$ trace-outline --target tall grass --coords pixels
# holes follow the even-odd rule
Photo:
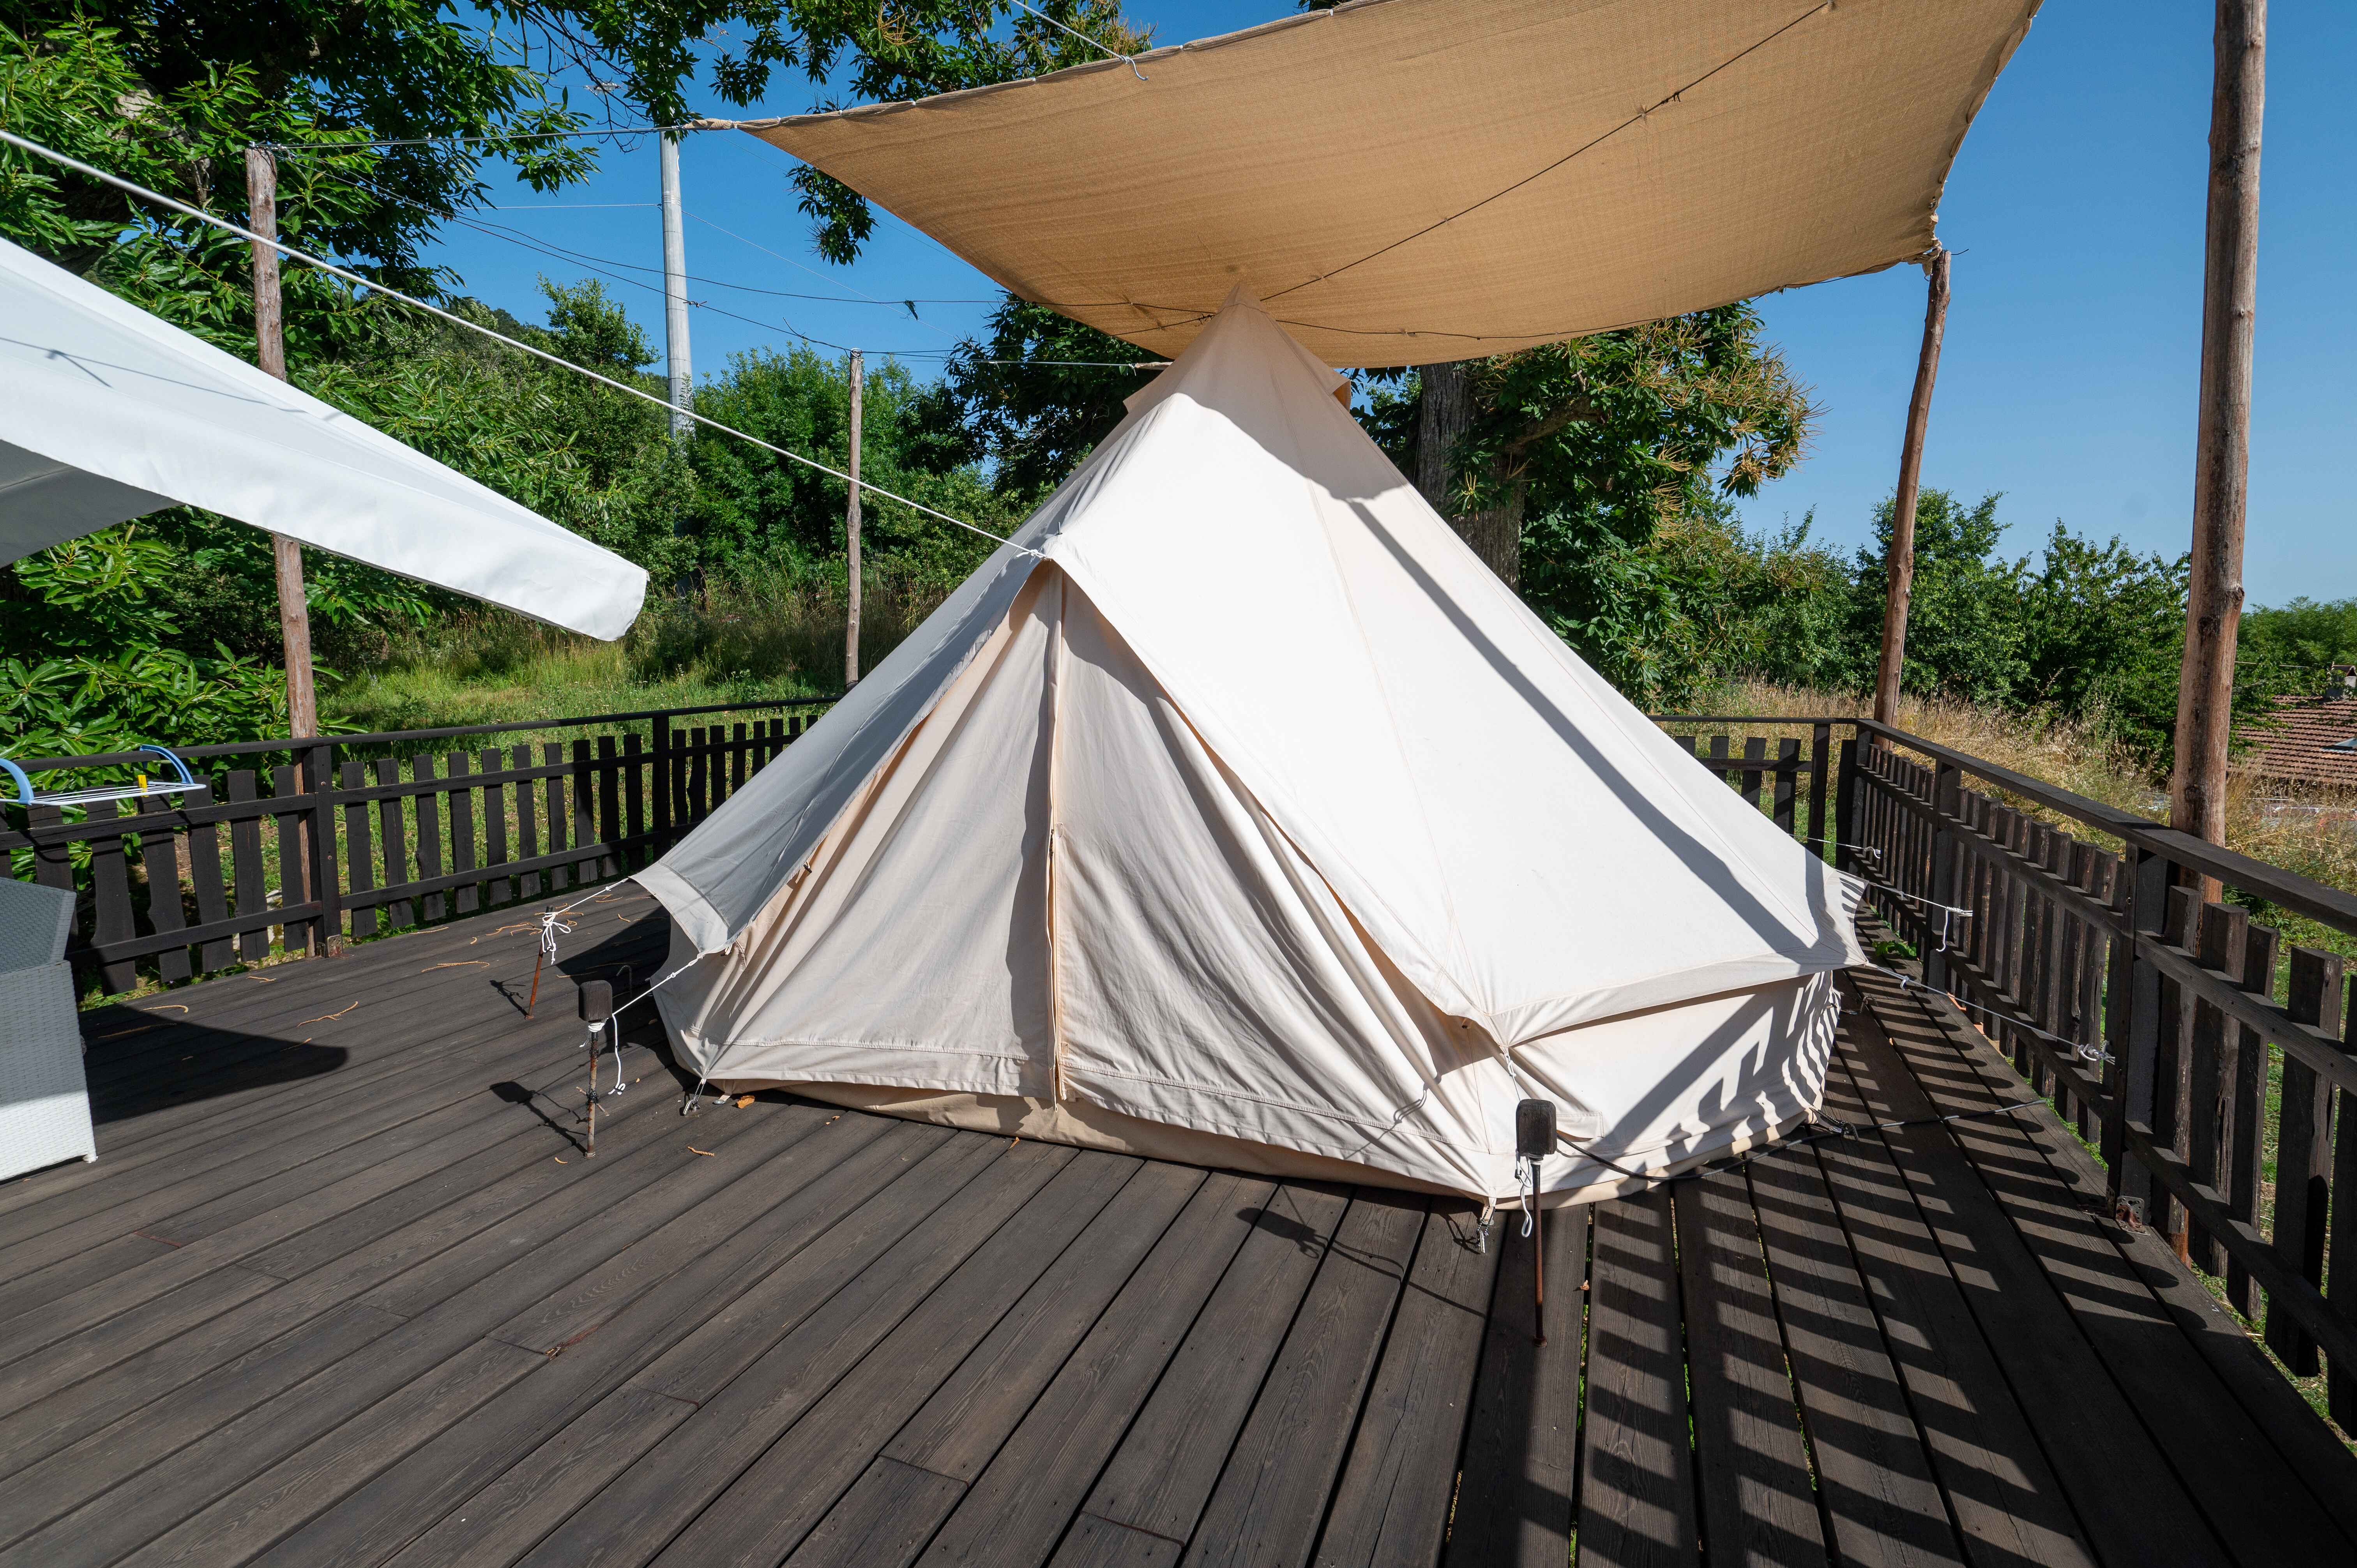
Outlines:
[[[344,681],[322,703],[327,717],[363,732],[425,728],[829,694],[842,690],[846,616],[842,583],[782,574],[747,580],[716,580],[683,596],[653,587],[647,607],[623,639],[607,644],[497,609],[466,612],[391,642],[382,662]],[[878,574],[864,583],[861,647],[862,671],[879,661],[938,605],[945,590]]]

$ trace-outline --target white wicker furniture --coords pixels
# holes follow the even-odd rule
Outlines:
[[[74,907],[73,894],[0,876],[0,1179],[70,1159],[95,1160],[96,1151],[87,1094],[71,968],[63,959]]]

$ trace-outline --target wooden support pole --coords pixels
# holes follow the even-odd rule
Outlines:
[[[2202,338],[2189,602],[2178,714],[2171,794],[2171,825],[2212,843],[2223,843],[2225,776],[2232,722],[2232,694],[2241,607],[2255,319],[2261,135],[2265,87],[2266,0],[2217,0],[2208,192]],[[2217,897],[2216,882],[2207,881],[2203,897]]]
[[[1900,686],[1913,568],[1914,534],[1922,456],[1930,408],[1942,349],[1950,290],[1950,252],[1938,248],[1923,263],[1927,278],[1927,307],[1918,367],[1906,423],[1886,566],[1887,583],[1886,614],[1874,700],[1874,718],[1882,724],[1893,724]]]
[[[846,629],[845,682],[846,691],[860,680],[859,645],[862,605],[861,552],[862,500],[860,482],[864,392],[864,358],[856,347],[848,351],[848,490],[845,518],[846,534]]]
[[[289,709],[290,735],[299,738],[317,735],[313,665],[300,544],[274,532],[272,536]],[[278,252],[272,245],[252,242],[257,363],[265,373],[286,380],[284,320]],[[248,147],[245,154],[250,228],[260,236],[275,238],[275,167],[274,153],[264,147]]]

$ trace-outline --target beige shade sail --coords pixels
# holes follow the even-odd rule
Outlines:
[[[937,238],[1010,291],[1167,357],[1181,352],[1240,282],[1292,336],[1332,367],[1415,364],[1491,355],[1909,262],[1932,249],[1940,192],[1973,116],[2030,23],[2038,0],[1363,0],[1231,35],[1016,82],[910,102],[744,124]]]

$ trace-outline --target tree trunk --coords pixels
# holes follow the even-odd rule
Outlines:
[[[1463,511],[1461,487],[1452,481],[1450,454],[1474,421],[1475,406],[1466,362],[1430,364],[1419,369],[1420,395],[1415,482],[1425,498],[1510,589],[1518,589],[1522,502],[1518,492],[1502,507]]]
[[[2214,38],[2215,71],[2210,146],[2203,319],[2188,620],[2180,682],[2171,794],[2171,825],[2212,843],[2223,843],[2225,783],[2232,718],[2232,686],[2244,590],[2242,582],[2252,377],[2266,19],[2266,0],[2219,0]]]

